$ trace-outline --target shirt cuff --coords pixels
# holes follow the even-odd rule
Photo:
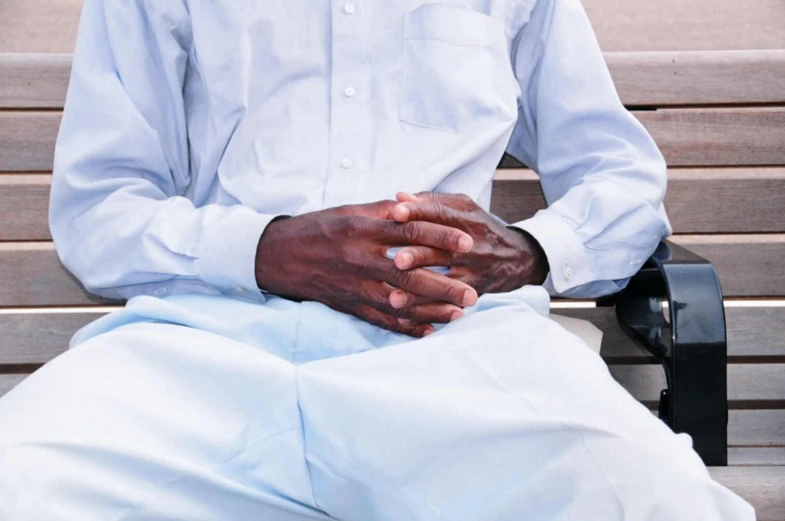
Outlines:
[[[238,296],[248,293],[262,296],[256,282],[255,269],[256,255],[259,239],[268,225],[277,215],[260,214],[248,208],[236,206],[230,209],[228,213],[215,221],[207,228],[204,240],[204,251],[200,257],[198,266],[201,279],[223,293],[230,293]]]
[[[561,294],[573,288],[592,282],[593,278],[585,246],[567,220],[546,208],[531,218],[511,225],[527,232],[537,240],[545,253],[549,263],[550,271],[545,286],[551,286],[556,294]]]

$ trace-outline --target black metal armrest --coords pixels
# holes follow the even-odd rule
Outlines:
[[[660,244],[654,255],[615,300],[616,313],[619,324],[626,334],[650,352],[663,364],[667,379],[668,389],[662,391],[659,408],[660,417],[676,432],[685,432],[692,436],[695,449],[708,466],[727,466],[727,428],[728,412],[727,389],[727,351],[726,328],[722,294],[716,270],[708,261],[679,246],[666,241]],[[663,298],[667,298],[669,321],[664,314]]]

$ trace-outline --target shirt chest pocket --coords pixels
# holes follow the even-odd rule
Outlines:
[[[491,17],[463,6],[443,3],[429,3],[405,13],[404,28],[404,55],[402,87],[399,111],[400,120],[405,123],[459,133],[487,125],[512,120],[517,116],[516,86],[510,62],[507,53],[503,27]]]

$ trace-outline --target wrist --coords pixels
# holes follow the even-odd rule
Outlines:
[[[518,236],[518,263],[521,268],[520,283],[519,287],[527,285],[542,285],[546,280],[550,270],[548,260],[544,250],[538,241],[529,233],[524,230],[514,227],[507,227],[510,231]]]
[[[279,257],[283,253],[279,251],[277,238],[281,222],[290,218],[292,216],[282,215],[275,218],[269,223],[260,237],[257,245],[254,268],[257,287],[261,290],[270,292],[274,292],[273,287],[278,277],[275,276],[275,268],[273,260]]]

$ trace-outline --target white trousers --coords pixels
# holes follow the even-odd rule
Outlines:
[[[752,507],[712,480],[685,436],[676,436],[611,378],[603,361],[577,338],[547,317],[547,297],[537,288],[484,298],[466,317],[419,341],[389,333],[314,303],[298,304],[274,298],[261,305],[216,297],[142,298],[77,334],[72,349],[34,374],[0,401],[0,521],[287,521],[304,520],[381,521],[754,520]]]

